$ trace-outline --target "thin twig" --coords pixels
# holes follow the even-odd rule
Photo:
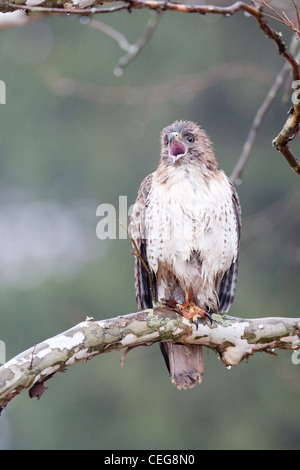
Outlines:
[[[273,84],[261,106],[259,108],[256,114],[252,125],[249,132],[247,139],[245,143],[240,157],[230,177],[233,183],[237,183],[241,178],[244,170],[247,163],[263,119],[270,108],[273,102],[277,96],[288,75],[290,69],[288,64],[286,63],[281,70],[277,76]],[[297,57],[299,49],[299,43],[294,37],[291,42],[290,47],[293,55]]]
[[[297,33],[300,34],[300,16],[298,8],[296,4],[296,0],[293,0],[293,2],[296,12],[297,19],[298,25],[298,29]],[[299,41],[299,36],[298,39]]]
[[[115,67],[114,73],[117,77],[123,74],[124,70],[136,57],[151,38],[155,31],[158,25],[162,15],[162,11],[156,11],[153,18],[149,20],[147,25],[146,30],[138,39],[135,44],[130,45],[127,50],[127,54],[120,58],[116,68]]]
[[[124,35],[114,28],[102,22],[96,20],[90,19],[87,24],[89,26],[95,29],[104,33],[113,39],[117,42],[118,42],[119,47],[127,52],[128,52],[129,49],[131,45],[127,39]]]
[[[266,2],[263,0],[259,0],[260,3],[270,9],[276,16],[273,16],[266,13],[263,14],[287,26],[293,30],[296,34],[296,37],[299,42],[300,26],[300,18],[298,8],[295,0],[292,0],[296,11],[297,20],[298,24],[298,29],[295,25],[293,21],[287,15],[284,11],[282,11],[282,15],[270,5]]]
[[[0,11],[8,12],[11,11],[19,10],[27,12],[31,12],[54,13],[63,14],[86,15],[93,15],[99,13],[104,14],[109,13],[113,13],[119,11],[126,10],[130,9],[130,2],[125,2],[124,4],[118,5],[111,7],[106,8],[99,6],[99,5],[87,8],[83,8],[69,7],[70,3],[67,2],[60,7],[54,6],[53,7],[49,6],[27,5],[26,3],[21,4],[17,4],[9,2],[5,2],[0,3]],[[57,3],[53,0],[53,4],[57,5]],[[51,4],[51,0],[47,3]],[[103,3],[107,3],[105,0]]]
[[[174,2],[150,0],[129,0],[123,4],[108,8],[101,7],[77,8],[70,8],[68,3],[63,3],[61,8],[56,7],[57,3],[54,2],[55,7],[32,6],[25,4],[20,5],[2,0],[0,4],[0,11],[13,11],[19,9],[27,11],[37,11],[55,13],[68,13],[89,15],[99,13],[109,13],[117,11],[126,10],[130,12],[134,9],[149,9],[157,11],[165,11],[167,10],[186,13],[211,14],[231,16],[239,12],[244,12],[255,19],[264,34],[275,43],[279,53],[289,64],[291,68],[293,81],[295,83],[300,83],[299,63],[286,46],[282,38],[282,35],[271,28],[267,22],[266,17],[262,11],[254,5],[252,6],[241,1],[237,1],[232,5],[225,7],[221,7],[213,5],[192,5]],[[298,97],[291,110],[291,113],[277,137],[272,142],[274,146],[284,157],[295,172],[300,175],[300,164],[294,156],[289,148],[289,143],[298,133],[300,126],[300,100]],[[294,0],[298,20],[299,14],[295,1]],[[48,5],[53,1],[49,0]],[[103,4],[108,2],[103,0]],[[65,4],[69,7],[64,8]]]
[[[148,275],[149,281],[149,286],[151,294],[153,306],[155,304],[156,300],[154,294],[154,292],[152,278],[151,272],[147,264],[143,258],[135,241],[130,235],[128,230],[117,218],[116,220],[118,224],[125,230],[133,245],[136,251],[136,252],[131,251],[131,253],[135,256],[140,260]]]
[[[284,64],[284,65],[280,72],[277,76],[275,81],[262,104],[257,111],[245,143],[243,147],[241,155],[230,177],[231,181],[236,184],[241,180],[243,172],[250,156],[250,153],[252,149],[262,122],[266,114],[270,108],[272,104],[284,82],[288,74],[290,69],[288,64]]]
[[[87,22],[87,25],[104,33],[113,39],[118,42],[119,47],[127,53],[120,59],[114,71],[115,76],[120,76],[123,74],[124,70],[136,57],[151,38],[158,25],[162,12],[158,11],[154,13],[154,17],[149,20],[146,27],[146,30],[139,38],[134,44],[131,44],[123,34],[114,28],[102,22],[95,20],[91,20]]]
[[[147,264],[141,255],[136,243],[134,239],[130,237],[130,234],[129,236],[133,244],[136,251],[136,253],[131,253],[138,257],[146,271],[148,275],[150,292],[151,292],[152,301],[153,305],[154,305],[156,301],[155,299],[153,287],[152,277],[151,272]]]

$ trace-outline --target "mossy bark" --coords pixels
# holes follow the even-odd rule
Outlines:
[[[0,410],[4,407],[11,399],[25,389],[30,389],[30,395],[39,398],[45,389],[44,382],[56,373],[80,361],[84,362],[95,355],[137,346],[148,343],[167,341],[197,344],[210,348],[216,351],[226,366],[238,365],[242,360],[259,351],[272,351],[276,349],[298,349],[300,342],[300,318],[277,318],[245,319],[216,314],[212,315],[213,323],[203,320],[196,330],[195,325],[164,305],[153,308],[105,320],[96,321],[91,317],[70,329],[44,341],[23,352],[10,360],[0,368]]]

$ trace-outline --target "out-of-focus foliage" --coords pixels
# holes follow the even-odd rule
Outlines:
[[[127,195],[129,206],[134,202],[141,179],[156,168],[159,156],[159,134],[162,128],[176,119],[189,119],[199,122],[211,136],[221,166],[229,175],[239,156],[255,113],[283,63],[273,43],[262,34],[254,20],[241,14],[229,18],[179,14],[166,12],[153,38],[121,77],[114,77],[113,71],[122,53],[113,40],[81,23],[78,17],[52,18],[23,28],[2,31],[0,46],[1,80],[5,81],[7,90],[6,105],[1,105],[0,214],[0,300],[1,304],[0,337],[6,344],[7,359],[38,342],[66,329],[89,316],[99,319],[132,312],[136,308],[133,284],[133,258],[129,239],[99,240],[96,236],[97,206],[106,202],[118,208],[119,195]],[[228,371],[212,352],[205,352],[205,376],[202,384],[190,391],[177,391],[169,380],[158,346],[139,348],[127,355],[123,370],[119,365],[120,354],[113,353],[97,357],[83,365],[77,364],[48,382],[49,388],[40,401],[30,400],[26,393],[14,399],[3,413],[0,422],[0,447],[10,449],[164,449],[271,448],[297,449],[300,441],[300,366],[293,365],[290,352],[280,352],[278,356],[258,355]],[[238,188],[243,211],[243,229],[238,288],[231,314],[244,317],[267,316],[299,316],[299,274],[300,254],[299,181],[283,159],[272,147],[271,142],[283,125],[290,103],[282,104],[279,96],[262,126],[242,183]],[[172,99],[148,100],[151,87],[172,84],[175,77],[209,72],[221,64],[236,66],[246,61],[255,71],[230,80],[215,72],[211,85],[201,94],[182,86],[175,87]],[[135,11],[130,15],[125,12],[98,18],[123,32],[132,43],[142,33],[151,12]],[[102,89],[106,86],[121,87],[127,98],[117,99],[117,90]],[[300,153],[299,136],[292,145],[296,156]],[[93,93],[83,98],[87,83],[93,85]],[[291,31],[282,29],[286,42],[290,41]],[[57,80],[63,77],[68,79],[62,88]]]

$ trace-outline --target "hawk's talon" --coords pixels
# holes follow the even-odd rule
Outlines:
[[[196,316],[194,317],[193,318],[193,323],[195,323],[196,331],[198,330],[198,326],[200,322],[199,318]]]
[[[211,316],[208,312],[205,312],[205,317],[209,319],[211,325],[213,322],[213,320]]]
[[[208,318],[211,324],[213,321],[211,315],[203,309],[197,306],[192,299],[192,294],[191,290],[185,293],[185,301],[182,305],[171,299],[167,300],[166,303],[172,310],[176,311],[187,319],[192,321],[196,326],[196,331],[200,322],[200,319],[204,319]]]
[[[182,312],[179,304],[177,304],[176,307],[177,311],[182,315],[184,316],[184,314]]]
[[[211,315],[208,313],[206,312],[202,313],[201,311],[200,315],[198,312],[193,318],[193,322],[195,323],[196,329],[197,331],[198,329],[198,325],[200,324],[200,320],[208,318],[210,322],[211,325],[213,321]],[[200,316],[201,318],[198,317]]]

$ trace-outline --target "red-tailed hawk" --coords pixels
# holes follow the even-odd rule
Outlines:
[[[227,176],[219,168],[208,136],[198,125],[189,121],[176,121],[161,132],[161,153],[159,165],[156,171],[145,178],[140,187],[130,223],[130,232],[142,258],[147,265],[151,276],[155,301],[164,300],[173,305],[187,318],[204,317],[217,312],[227,312],[234,299],[237,278],[240,234],[241,225],[239,200],[236,191]],[[180,389],[190,388],[202,380],[203,370],[202,347],[197,345],[179,344],[164,342],[161,347],[172,381]],[[144,309],[152,307],[152,298],[148,273],[140,259],[136,256],[135,265],[135,289],[138,306]]]

